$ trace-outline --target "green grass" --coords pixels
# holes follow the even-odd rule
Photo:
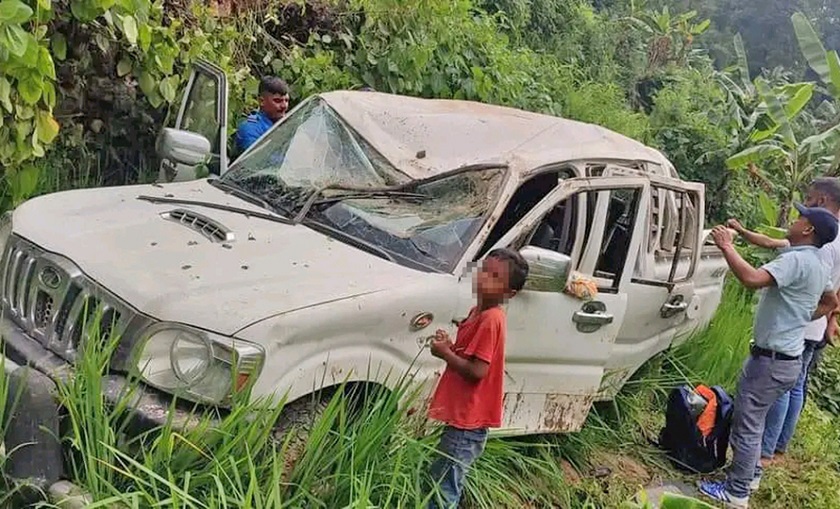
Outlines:
[[[73,379],[59,389],[68,414],[68,431],[64,438],[69,448],[73,480],[93,494],[96,507],[111,507],[116,501],[129,508],[169,507],[174,508],[423,508],[434,492],[428,487],[428,467],[435,454],[436,435],[426,433],[423,416],[406,413],[415,397],[408,383],[400,383],[397,391],[377,393],[363,399],[359,409],[337,391],[310,430],[306,448],[293,464],[288,461],[289,440],[274,445],[270,431],[282,408],[257,402],[239,404],[214,428],[207,419],[195,429],[181,434],[170,426],[129,439],[124,432],[128,409],[124,404],[110,409],[102,398],[101,378],[114,344],[92,342]],[[671,388],[683,382],[717,384],[732,389],[744,358],[751,325],[752,296],[729,285],[724,302],[709,329],[699,333],[679,347],[650,361],[613,401],[596,406],[581,432],[575,434],[490,440],[485,452],[469,475],[464,508],[572,508],[639,507],[627,503],[641,487],[663,478],[680,477],[650,443],[663,424],[664,399]],[[840,507],[840,434],[839,419],[809,404],[786,464],[771,468],[751,507]],[[0,391],[5,391],[5,377],[0,377]]]

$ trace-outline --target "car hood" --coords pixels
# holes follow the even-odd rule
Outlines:
[[[396,264],[326,236],[304,225],[289,225],[241,214],[194,205],[152,203],[137,198],[142,195],[208,202],[266,213],[263,209],[231,196],[202,180],[161,186],[151,185],[78,190],[47,195],[25,202],[14,212],[14,232],[46,250],[68,257],[92,279],[138,310],[160,320],[184,323],[229,335],[265,318],[296,310],[379,291],[417,281],[426,274]],[[228,242],[213,242],[187,225],[165,218],[163,214],[176,209],[186,209],[208,217],[231,231],[235,238]]]

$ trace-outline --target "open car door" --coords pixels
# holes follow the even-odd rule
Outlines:
[[[701,257],[704,209],[704,186],[699,183],[689,182],[647,173],[650,183],[650,207],[646,214],[646,229],[645,240],[640,247],[636,264],[626,269],[632,274],[627,291],[634,297],[628,301],[627,316],[619,331],[598,396],[599,400],[610,400],[641,365],[656,354],[682,339],[697,325],[704,298],[709,298],[708,293],[714,291],[714,287],[696,288],[694,274]],[[615,176],[639,175],[638,171],[608,166],[604,175]]]
[[[210,174],[221,175],[227,170],[228,162],[227,140],[228,116],[228,85],[224,71],[210,62],[200,60],[195,63],[185,89],[174,127],[177,130],[186,131],[205,137],[210,146],[210,155],[206,163],[188,165],[164,158],[160,165],[159,181],[164,182],[193,180]]]
[[[499,240],[493,248],[506,247],[519,250],[532,265],[526,287],[507,304],[507,325],[504,427],[534,432],[572,432],[580,429],[595,398],[618,332],[623,323],[628,303],[627,289],[646,228],[645,214],[648,209],[650,188],[649,180],[645,176],[597,178],[572,178],[563,181]],[[565,281],[573,270],[589,278],[598,288],[598,294],[590,300],[575,297],[564,292]],[[537,233],[547,224],[552,225],[556,237],[573,239],[573,247],[568,253],[540,246]],[[621,235],[614,232],[614,223],[624,226]]]

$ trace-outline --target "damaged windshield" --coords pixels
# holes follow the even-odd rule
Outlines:
[[[423,181],[413,181],[395,168],[341,120],[321,98],[314,98],[301,105],[221,178],[224,184],[237,188],[262,200],[273,209],[292,217],[302,210],[307,220],[324,226],[327,234],[350,237],[370,246],[398,262],[435,271],[450,271],[483,224],[485,217],[496,200],[505,171],[500,168],[478,169]]]

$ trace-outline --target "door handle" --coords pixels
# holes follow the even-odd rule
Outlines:
[[[671,318],[686,311],[688,307],[688,303],[682,295],[678,295],[665,303],[664,303],[660,310],[660,314],[661,318],[666,319]]]
[[[614,316],[610,314],[600,313],[589,313],[582,311],[576,311],[573,316],[573,322],[586,325],[596,325],[600,326],[612,323],[614,319]]]
[[[613,323],[614,319],[613,315],[606,312],[607,310],[606,306],[603,302],[597,301],[591,301],[584,304],[581,309],[575,312],[572,316],[572,320],[576,325],[578,331],[584,333],[592,333],[604,326]]]

